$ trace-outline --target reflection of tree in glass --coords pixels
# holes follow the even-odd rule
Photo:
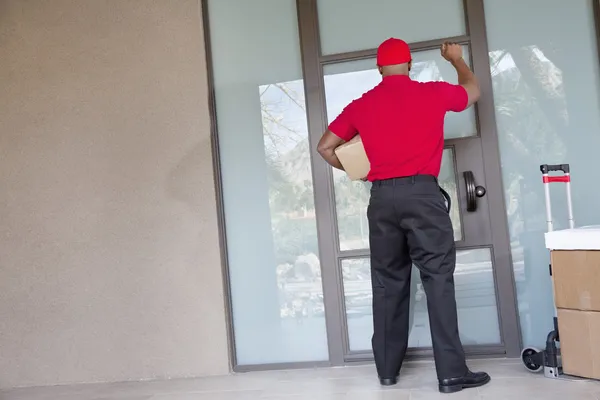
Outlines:
[[[489,52],[495,97],[495,103],[498,129],[502,132],[500,143],[503,156],[503,168],[508,216],[513,238],[526,230],[524,212],[530,213],[527,219],[531,220],[531,215],[538,215],[543,220],[543,196],[541,184],[534,188],[525,188],[526,182],[538,182],[539,165],[546,162],[549,154],[561,161],[565,154],[565,147],[559,133],[568,126],[569,119],[561,70],[549,60],[541,50],[534,46],[529,46],[516,49]]]
[[[284,120],[284,110],[289,109],[290,102],[304,113],[304,105],[296,101],[293,97],[296,93],[287,87],[286,83],[262,85],[260,95],[263,131],[265,138],[265,149],[268,156],[278,157],[281,150],[288,149],[292,145],[297,144],[303,140],[303,134]]]
[[[309,143],[306,122],[303,81],[293,81],[267,85],[259,87],[265,154],[269,187],[269,202],[275,254],[277,279],[280,291],[280,313],[282,317],[299,318],[323,314],[323,302],[318,251]]]
[[[544,315],[545,310],[552,309],[538,293],[551,293],[544,284],[540,266],[546,264],[543,237],[545,229],[545,218],[543,186],[540,179],[539,165],[545,163],[578,162],[568,158],[567,150],[571,139],[565,135],[586,133],[571,131],[582,121],[570,121],[574,116],[569,115],[568,99],[576,107],[582,104],[580,99],[568,98],[560,62],[577,63],[563,53],[566,49],[558,42],[546,40],[546,47],[530,46],[513,46],[489,52],[500,149],[502,156],[502,169],[511,241],[514,274],[519,301],[519,311],[524,332],[533,332],[534,326],[551,320],[551,311]],[[553,196],[553,209],[564,211],[565,196]],[[579,88],[572,88],[578,96],[582,93]],[[567,75],[578,73],[572,70]]]

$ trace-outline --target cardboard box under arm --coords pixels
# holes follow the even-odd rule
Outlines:
[[[354,138],[335,149],[335,153],[343,167],[349,178],[354,181],[364,179],[366,178],[370,170],[370,163],[365,151],[360,135],[354,136]]]

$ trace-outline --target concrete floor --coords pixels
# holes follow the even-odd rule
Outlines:
[[[0,392],[0,400],[256,400],[260,399],[303,400],[388,400],[470,399],[501,400],[533,399],[548,400],[560,399],[571,400],[600,400],[600,383],[587,381],[553,381],[525,371],[520,362],[509,360],[489,360],[470,362],[472,370],[485,370],[492,375],[492,382],[483,388],[467,390],[453,395],[442,395],[437,392],[434,369],[431,363],[413,363],[406,366],[401,375],[401,382],[394,388],[380,388],[372,366],[361,366],[340,368],[248,373],[222,377],[154,382],[83,385],[63,387],[23,389]]]

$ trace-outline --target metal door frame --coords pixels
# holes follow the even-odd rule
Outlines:
[[[323,55],[321,51],[317,5],[317,0],[297,0],[298,15],[312,161],[316,211],[330,359],[331,365],[344,365],[349,362],[372,360],[372,352],[350,352],[340,264],[342,259],[368,256],[369,250],[339,251],[337,221],[332,174],[332,169],[316,154],[316,145],[327,126],[323,67],[328,64],[375,58],[377,49],[372,49],[328,55]],[[490,232],[489,244],[477,247],[490,247],[492,256],[501,341],[500,345],[486,346],[464,346],[469,356],[492,355],[518,357],[521,349],[521,337],[517,307],[517,302],[501,171],[492,89],[483,4],[483,0],[463,0],[467,35],[413,43],[409,45],[414,52],[437,49],[447,40],[470,46],[471,64],[479,79],[483,95],[477,105],[476,116],[479,135],[475,138],[447,140],[445,146],[456,146],[456,150],[480,145],[481,155],[488,193],[486,199],[489,212]],[[409,357],[432,356],[430,349],[413,349],[408,352]],[[472,244],[457,242],[457,249],[475,248]],[[459,156],[459,150],[454,155]]]
[[[496,294],[502,298],[499,315],[501,329],[504,336],[506,356],[515,357],[520,356],[521,340],[507,220],[503,192],[493,96],[484,96],[478,104],[478,116],[481,127],[481,138],[482,150],[485,155],[485,170],[491,222],[494,227],[493,236],[493,259],[496,266],[496,279],[509,292]],[[324,110],[321,106],[324,102],[321,63],[375,57],[375,49],[325,56],[321,56],[316,5],[316,0],[296,0],[297,4],[307,104],[311,146],[311,160],[313,171],[319,237],[335,237],[329,229],[336,224],[335,211],[330,207],[329,196],[333,195],[329,175],[332,171],[324,166],[315,150],[316,144],[326,125]],[[237,361],[233,323],[222,185],[220,152],[219,147],[209,21],[207,0],[200,0],[207,67],[213,165],[222,266],[222,272],[231,370],[237,372],[316,367],[345,364],[352,361],[366,361],[370,359],[369,354],[357,354],[344,361],[344,349],[339,346],[340,338],[344,336],[344,317],[338,312],[328,311],[327,323],[330,360],[325,362],[301,362],[253,365],[239,365]],[[488,51],[483,0],[464,0],[468,34],[453,40],[470,42],[472,60],[483,92],[491,93],[492,87]],[[323,268],[323,289],[337,290],[338,298],[341,290],[336,272]],[[337,264],[334,246],[321,249],[321,264],[330,268]],[[599,57],[600,53],[600,0],[592,0]],[[439,46],[442,40],[412,43],[412,50],[422,50]],[[478,355],[486,356],[499,350],[504,351],[504,345],[502,349],[486,348],[468,349],[472,358]],[[338,301],[335,296],[326,296],[326,305],[335,307]],[[418,350],[411,352],[413,357],[430,356],[429,352]],[[324,245],[320,238],[319,245]]]

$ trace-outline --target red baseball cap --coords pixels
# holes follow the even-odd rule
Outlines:
[[[378,47],[377,56],[377,65],[381,67],[386,66],[402,64],[410,62],[412,58],[409,46],[405,41],[395,38],[389,38]]]

